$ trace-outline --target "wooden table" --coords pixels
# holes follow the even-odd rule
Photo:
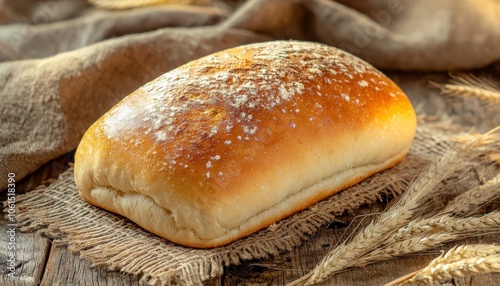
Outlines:
[[[9,279],[5,265],[8,227],[6,219],[0,219],[0,285],[139,285],[137,277],[131,276],[116,272],[109,272],[101,268],[92,268],[89,262],[81,259],[62,245],[36,233],[17,233],[16,240],[17,252],[16,279]],[[344,215],[336,222],[327,227],[321,228],[317,234],[299,248],[268,260],[249,261],[242,265],[226,268],[223,276],[207,281],[206,285],[285,285],[310,271],[334,245],[335,241],[343,241],[357,229],[368,222],[367,215],[379,213],[384,210],[387,202],[380,202],[372,205],[363,207],[354,214]],[[394,279],[424,267],[431,260],[440,254],[438,250],[412,255],[371,265],[364,268],[348,270],[335,276],[323,285],[381,285]],[[408,93],[416,108],[438,116],[442,112],[453,114],[453,104],[446,103],[446,98],[438,94],[436,90],[429,89],[427,83],[429,79],[443,82],[447,79],[445,74],[424,75],[420,74],[392,74],[393,79]],[[46,179],[56,177],[68,163],[68,156],[63,156],[46,165],[29,177],[17,183],[17,194],[31,190]],[[486,274],[464,278],[460,278],[439,285],[500,285],[500,274]],[[447,249],[456,244],[483,243],[493,243],[500,244],[500,235],[496,233],[459,241],[443,246],[442,249]],[[478,122],[467,122],[478,119],[480,124],[489,124],[485,118],[468,119],[465,115],[463,121],[472,125]],[[6,191],[0,194],[1,201],[6,200]]]

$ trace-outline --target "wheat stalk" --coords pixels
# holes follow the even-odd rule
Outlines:
[[[463,259],[459,261],[447,264],[439,264],[423,273],[415,276],[416,277],[409,282],[421,281],[425,281],[429,284],[435,281],[448,280],[454,277],[462,277],[471,275],[476,273],[495,272],[500,272],[500,254],[483,257],[476,257]]]
[[[419,236],[413,237],[400,241],[395,241],[392,243],[375,249],[364,256],[348,265],[348,267],[356,267],[365,266],[372,263],[377,262],[395,257],[427,250],[435,247],[447,242],[457,239],[460,235],[452,233],[437,233],[424,236]]]
[[[450,73],[450,78],[451,78],[450,82],[456,84],[463,84],[467,85],[480,87],[487,90],[498,92],[500,92],[498,84],[491,80],[487,79],[483,77],[480,77],[470,73],[469,74],[465,73]]]
[[[431,233],[444,233],[442,232],[454,233],[462,235],[466,235],[471,232],[494,229],[500,226],[500,211],[497,211],[488,213],[481,216],[460,218],[449,216],[451,215],[437,215],[434,217],[427,219],[418,219],[411,222],[406,226],[399,229],[395,236],[394,241],[411,238],[417,235],[421,235]]]
[[[492,103],[496,103],[500,102],[500,88],[492,81],[476,76],[472,74],[467,74],[462,73],[458,74],[450,74],[451,79],[450,83],[444,84],[442,83],[430,82],[430,85],[440,89],[441,93],[449,95],[465,97],[472,96],[488,101]]]
[[[490,202],[500,197],[500,174],[495,177],[482,185],[476,186],[467,191],[451,200],[443,210],[442,213],[461,214],[459,215],[474,213],[481,207]]]
[[[381,214],[377,221],[369,224],[348,243],[343,243],[335,249],[327,254],[316,268],[304,277],[294,282],[288,285],[310,285],[318,283],[327,279],[336,272],[346,268],[370,250],[377,248],[383,238],[386,234],[399,228],[409,221],[411,217],[420,205],[424,198],[436,191],[436,186],[440,181],[460,167],[463,162],[458,150],[452,149],[445,153],[440,159],[435,162],[414,181],[410,184],[397,203],[393,205],[390,209]]]
[[[473,146],[476,150],[476,154],[481,156],[474,158],[476,162],[488,162],[488,164],[500,164],[500,125],[484,134],[470,133],[466,133],[455,136],[453,140],[458,143],[464,143]]]
[[[455,142],[475,145],[476,147],[479,146],[479,147],[489,145],[494,145],[489,147],[495,150],[495,147],[500,145],[500,126],[498,126],[483,134],[475,133],[463,133],[454,137],[453,139]]]
[[[434,248],[446,242],[448,242],[471,235],[476,235],[482,231],[498,231],[500,224],[500,210],[477,217],[458,218],[447,215],[439,214],[431,218],[414,220],[382,240],[383,242],[378,246],[369,250],[363,256],[345,262],[342,269],[353,267],[359,267],[395,257],[418,252]],[[302,277],[288,285],[311,285],[325,280],[311,282],[312,274]],[[470,251],[472,247],[466,249]]]
[[[444,253],[429,263],[427,267],[404,276],[385,284],[384,286],[392,286],[400,284],[404,284],[417,282],[423,282],[427,284],[431,284],[438,281],[448,280],[454,277],[462,277],[477,273],[483,273],[500,272],[500,246],[479,244],[473,245],[457,246]]]
[[[394,257],[426,250],[430,249],[450,241],[483,231],[497,231],[500,224],[500,212],[493,212],[479,217],[455,218],[448,215],[440,215],[427,219],[421,219],[412,221],[406,226],[390,234],[387,238],[383,239],[383,243],[377,248],[360,258],[347,265],[347,267],[357,267],[365,265]]]
[[[425,245],[430,244],[424,240],[433,235],[444,235],[441,240],[435,244],[449,241],[452,239],[465,236],[482,231],[488,231],[497,229],[500,224],[500,212],[492,212],[481,216],[460,218],[454,217],[448,214],[438,214],[430,218],[424,219],[416,219],[411,221],[406,225],[391,233],[383,240],[384,242],[381,247],[371,252],[371,254],[386,252],[395,254],[399,253],[390,249],[397,249],[398,245],[409,245],[417,239],[422,239]],[[445,235],[455,236],[446,240],[445,241]]]
[[[443,242],[455,239],[459,233],[470,232],[478,228],[471,229],[465,226],[465,221],[456,220],[457,224],[451,226],[444,222],[440,224],[433,222],[434,228],[450,229],[443,233],[430,234],[425,237],[409,237],[404,236],[394,241],[394,245],[388,246],[386,243],[389,236],[401,229],[408,223],[421,205],[431,195],[436,195],[441,189],[437,187],[440,182],[464,165],[464,160],[474,147],[485,145],[492,142],[487,140],[494,131],[481,136],[473,137],[456,149],[449,150],[440,159],[435,162],[414,181],[408,187],[399,200],[390,208],[379,216],[378,220],[369,224],[348,243],[344,242],[326,255],[323,259],[311,272],[289,284],[289,286],[298,285],[312,285],[324,281],[339,271],[352,266],[361,266],[375,261],[382,258],[387,258],[402,254],[408,249],[408,253],[433,247]],[[496,220],[490,221],[486,217],[482,218],[482,222],[476,221],[477,225],[482,223],[487,230],[486,224],[498,228],[499,223],[498,212]],[[429,242],[426,247],[417,246],[418,242]],[[377,250],[384,244],[386,250]],[[439,218],[443,221],[443,215]]]

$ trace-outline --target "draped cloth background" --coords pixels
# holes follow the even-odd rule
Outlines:
[[[14,172],[19,180],[50,160],[75,149],[87,127],[119,100],[138,87],[161,74],[186,62],[221,49],[249,43],[277,39],[295,39],[321,42],[344,49],[383,69],[429,71],[480,68],[500,61],[500,0],[444,0],[440,1],[382,0],[362,1],[288,0],[216,1],[202,5],[181,6],[163,5],[124,10],[108,10],[96,7],[82,0],[0,0],[0,178],[6,178],[7,172]],[[0,181],[0,190],[6,189],[6,179]]]

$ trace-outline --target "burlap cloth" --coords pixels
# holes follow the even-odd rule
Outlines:
[[[0,0],[0,178],[0,191],[6,188],[8,173],[15,173],[18,180],[29,175],[45,163],[76,148],[85,130],[116,102],[141,85],[161,74],[184,63],[221,49],[248,43],[278,39],[293,39],[317,41],[345,49],[384,70],[437,71],[479,68],[497,63],[490,71],[497,74],[500,57],[500,0],[431,1],[389,0],[367,1],[287,0],[215,1],[203,6],[160,6],[123,10],[105,10],[80,0]],[[401,164],[260,232],[230,245],[212,250],[196,250],[176,246],[142,230],[127,220],[86,204],[79,198],[69,169],[52,185],[18,196],[19,222],[23,231],[38,230],[64,242],[73,250],[96,265],[142,276],[143,282],[193,284],[221,274],[224,266],[237,264],[244,260],[269,257],[295,247],[336,216],[387,195],[396,195],[402,192],[411,179],[449,147],[457,144],[452,139],[457,130],[447,125],[430,125],[421,121],[414,144],[409,155]],[[471,112],[472,119],[499,113],[481,114],[481,106],[475,106]]]

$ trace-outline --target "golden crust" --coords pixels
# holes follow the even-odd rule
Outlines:
[[[407,97],[392,81],[368,64],[344,52],[321,44],[291,41],[276,41],[233,48],[196,60],[163,75],[133,92],[102,117],[86,132],[76,153],[75,166],[76,182],[82,196],[91,203],[128,217],[143,227],[169,240],[191,247],[213,247],[229,243],[302,209],[402,160],[411,144],[416,126],[415,113]],[[127,203],[139,208],[156,209],[150,214],[162,217],[145,217],[145,213],[124,208]]]

